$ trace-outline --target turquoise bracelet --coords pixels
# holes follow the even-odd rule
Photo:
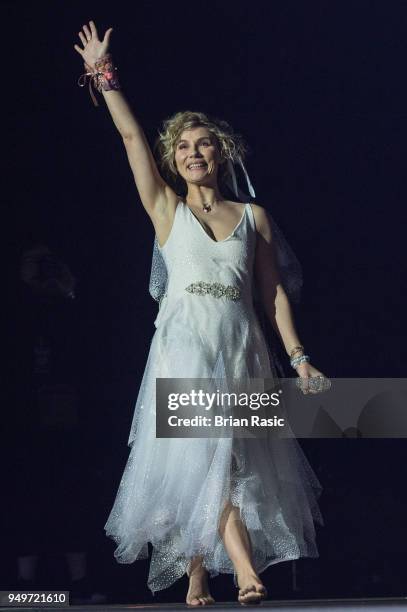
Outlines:
[[[301,355],[301,356],[294,358],[290,361],[290,365],[295,369],[299,364],[310,361],[310,357],[307,355]]]

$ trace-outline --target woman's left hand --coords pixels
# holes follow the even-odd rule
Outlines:
[[[324,374],[318,370],[308,362],[304,362],[296,367],[297,374],[302,380],[297,382],[301,382],[301,389],[304,394],[312,393],[316,393],[320,392],[320,389],[315,389],[308,383],[308,379],[316,377],[322,377],[326,378]]]

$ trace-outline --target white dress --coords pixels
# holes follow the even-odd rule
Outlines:
[[[148,558],[148,541],[153,545],[147,586],[152,593],[170,586],[185,573],[191,556],[204,555],[204,564],[211,576],[224,573],[236,574],[218,532],[220,515],[228,500],[238,507],[251,539],[255,569],[260,573],[272,564],[302,557],[318,557],[314,522],[323,523],[317,500],[323,489],[296,439],[269,438],[155,438],[155,378],[210,378],[215,376],[276,378],[276,371],[253,305],[252,286],[256,231],[251,204],[245,204],[243,215],[233,232],[224,240],[216,242],[208,234],[187,205],[180,201],[177,206],[173,225],[169,237],[161,249],[168,271],[168,285],[155,322],[156,327],[136,404],[129,440],[131,450],[112,510],[105,526],[106,533],[118,544],[114,554],[119,563],[131,563],[138,559]],[[234,286],[240,293],[240,299],[232,299],[226,295],[201,294],[185,289],[198,281]]]

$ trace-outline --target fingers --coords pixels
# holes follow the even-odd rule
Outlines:
[[[83,33],[81,30],[78,35],[82,43],[84,48],[85,48],[87,44],[93,37],[98,38],[98,35],[96,27],[93,21],[89,21],[90,29],[87,25],[83,25]],[[78,45],[74,45],[75,50],[82,55],[82,49]]]
[[[88,26],[86,24],[82,26],[85,33],[87,41],[90,41],[92,36],[91,32]]]
[[[80,31],[78,34],[81,41],[84,47],[85,47],[88,41],[87,40],[83,33]]]
[[[78,35],[83,46],[82,50],[78,45],[74,45],[74,49],[83,56],[83,51],[88,43],[93,39],[99,41],[98,36],[98,32],[95,23],[91,20],[89,23],[89,27],[85,23],[83,26],[83,31],[78,32]],[[104,36],[103,43],[108,46],[113,28],[109,28],[106,32]]]
[[[299,374],[299,378],[300,378],[299,382],[300,384],[300,388],[303,394],[308,394],[309,392],[309,385],[308,380],[309,376],[307,375],[303,375]]]
[[[75,44],[74,47],[74,48],[81,56],[83,55],[83,51],[79,46]]]
[[[111,33],[113,30],[113,28],[109,28],[106,32],[104,36],[103,43],[108,44],[110,40]]]
[[[325,375],[318,371],[318,372],[308,375],[300,376],[300,387],[303,394],[316,394],[320,393],[323,389],[320,385],[314,385],[314,379],[325,378]]]
[[[95,25],[94,21],[90,20],[89,23],[91,31],[92,36],[98,38],[98,34],[97,29]]]

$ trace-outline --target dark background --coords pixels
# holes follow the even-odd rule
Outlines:
[[[1,589],[11,588],[16,581],[16,556],[38,550],[48,557],[71,549],[88,551],[91,586],[108,593],[114,602],[152,600],[146,585],[148,562],[119,567],[113,557],[114,546],[102,533],[129,452],[126,446],[133,410],[154,327],[157,306],[147,292],[154,230],[140,203],[124,148],[101,97],[95,109],[86,88],[79,88],[76,81],[83,71],[81,58],[73,48],[83,24],[94,18],[100,35],[112,25],[112,48],[123,88],[152,145],[162,121],[178,110],[199,110],[227,120],[246,140],[252,150],[246,165],[256,191],[256,201],[272,212],[304,266],[305,285],[301,307],[295,309],[298,332],[315,366],[331,377],[404,377],[405,370],[404,296],[406,289],[405,225],[406,45],[407,6],[401,2],[273,1],[269,2],[161,3],[146,2],[2,3],[5,50],[3,57],[3,196],[6,214],[6,278],[10,283],[6,334],[11,348],[3,370],[5,477],[12,501],[6,511],[7,537],[3,551]],[[291,562],[269,568],[263,577],[275,597],[376,595],[405,594],[405,495],[402,474],[406,456],[404,440],[305,440],[303,446],[325,489],[320,505],[327,525],[318,534],[321,559],[297,561],[298,585],[293,588]],[[70,430],[39,426],[32,362],[41,323],[54,340],[54,382],[68,382],[78,393],[78,416]],[[76,299],[38,308],[20,280],[21,252],[37,242],[44,243],[68,265],[77,280]],[[182,580],[169,591],[158,593],[155,600],[180,600],[186,585]],[[216,578],[214,591],[234,598],[230,576]],[[44,499],[54,500],[45,521]],[[50,585],[46,568],[38,586]],[[63,570],[51,579],[63,583]],[[54,470],[48,480],[44,475],[49,464]]]

